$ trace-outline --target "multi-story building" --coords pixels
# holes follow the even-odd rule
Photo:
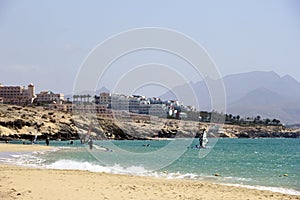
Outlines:
[[[111,97],[111,102],[110,107],[107,107],[112,109],[114,110],[118,110],[127,111],[129,110],[129,97],[121,94],[122,95],[117,94],[113,94]]]
[[[112,95],[111,93],[106,93],[102,92],[104,93],[100,93],[100,97],[99,102],[100,104],[106,106],[108,108],[110,108],[111,107]]]
[[[54,102],[58,104],[63,102],[64,100],[64,94],[56,94],[51,91],[43,91],[38,94],[37,93],[37,97],[35,101],[38,103],[52,103]]]
[[[139,114],[140,104],[140,97],[132,96],[130,96],[128,102],[128,108],[129,112],[134,113],[135,113]]]
[[[5,86],[1,84],[0,85],[0,98],[2,98],[2,102],[4,103],[13,104],[27,104],[32,103],[34,98],[36,97],[35,94],[35,89],[33,84],[29,84],[27,89],[25,86]]]
[[[128,96],[120,94],[100,93],[100,96],[95,96],[95,101],[97,105],[99,104],[113,110],[122,111],[127,111],[130,113],[149,115],[161,117],[185,118],[187,118],[187,111],[195,111],[196,109],[191,106],[184,106],[182,102],[175,100],[163,101],[157,97],[147,98],[144,96],[138,95],[134,95]]]

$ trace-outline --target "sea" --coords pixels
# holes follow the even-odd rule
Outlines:
[[[88,144],[81,144],[79,140],[72,141],[50,141],[51,150],[45,151],[39,151],[28,153],[0,152],[0,162],[31,167],[54,169],[86,170],[97,173],[101,172],[117,174],[128,174],[132,175],[157,177],[169,179],[188,179],[196,181],[204,181],[227,185],[273,191],[287,194],[300,195],[300,139],[292,139],[280,138],[276,139],[266,138],[248,139],[210,138],[206,148],[195,148],[199,141],[196,139],[187,138],[185,139],[155,140],[93,140],[92,150]],[[38,141],[37,144],[45,145],[45,141]],[[21,144],[21,141],[12,141],[11,143]]]

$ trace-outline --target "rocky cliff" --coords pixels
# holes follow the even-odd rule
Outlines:
[[[199,128],[210,128],[210,136],[219,137],[228,137],[232,138],[237,137],[247,138],[262,137],[275,137],[300,138],[300,129],[293,129],[280,126],[261,126],[245,127],[229,125],[214,125],[189,121],[162,119],[156,117],[140,118],[135,117],[130,119],[114,118],[103,118],[100,116],[73,115],[65,112],[49,110],[41,107],[24,107],[8,105],[0,105],[0,140],[13,139],[21,139],[32,140],[37,135],[40,140],[45,138],[66,140],[73,139],[78,139],[82,136],[85,136],[91,129],[91,136],[96,139],[151,139],[164,138],[187,137],[195,137],[196,133]]]

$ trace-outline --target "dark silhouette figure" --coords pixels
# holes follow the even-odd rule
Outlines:
[[[49,137],[47,137],[46,140],[46,145],[49,146]]]
[[[195,137],[199,139],[199,148],[203,148],[204,147],[203,144],[204,141],[203,140],[204,131],[207,129],[204,129],[206,128],[202,129],[197,132]]]
[[[91,151],[93,148],[93,143],[92,139],[89,139],[88,144]]]

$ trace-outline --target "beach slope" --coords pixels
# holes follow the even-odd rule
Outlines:
[[[24,200],[35,199],[54,200],[63,199],[67,200],[96,199],[137,199],[141,200],[160,199],[188,199],[192,200],[207,199],[215,200],[222,199],[248,199],[252,200],[265,199],[300,199],[300,196],[296,196],[252,189],[220,185],[211,183],[188,180],[173,180],[158,178],[100,173],[95,173],[86,171],[66,170],[57,170],[29,168],[0,164],[0,199],[6,200],[15,199],[20,199]],[[0,144],[0,149],[7,151],[19,151],[23,148],[27,148],[26,151],[30,150],[34,151],[39,150],[44,150],[44,146],[32,145],[25,146],[21,145]]]

